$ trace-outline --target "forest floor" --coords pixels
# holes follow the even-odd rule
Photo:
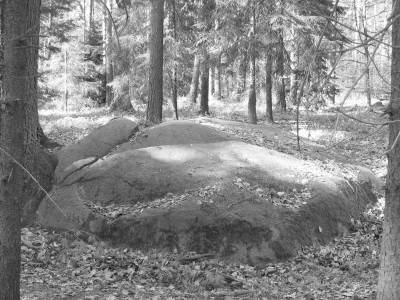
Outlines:
[[[296,257],[286,262],[272,263],[261,269],[223,262],[207,254],[191,253],[143,252],[113,248],[94,238],[84,237],[85,233],[77,232],[52,233],[39,228],[24,228],[22,232],[24,243],[22,247],[22,300],[73,299],[283,299],[375,299],[379,266],[379,243],[382,230],[383,210],[383,191],[376,191],[379,200],[375,206],[370,208],[357,220],[352,220],[353,225],[349,234],[333,241],[328,245],[303,248]],[[307,115],[303,113],[301,117],[301,133],[333,150],[367,166],[384,180],[387,165],[385,153],[387,142],[387,127],[376,132],[378,128],[341,116],[331,110],[324,110]],[[106,123],[116,115],[101,109],[66,113],[50,111],[41,111],[41,119],[45,132],[53,139],[62,144],[69,144],[76,141],[95,128]],[[244,106],[221,105],[213,108],[219,112],[212,117],[238,121],[246,121]],[[369,122],[384,123],[384,119],[380,117],[381,111],[371,111],[365,107],[353,106],[345,111],[353,116]],[[295,113],[275,113],[276,126],[295,132]],[[247,142],[258,144],[260,139],[256,132],[247,130],[245,124],[233,133]],[[144,112],[127,117],[140,123]],[[185,110],[185,118],[196,118],[195,111]],[[276,143],[267,146],[282,151],[282,145],[278,139]],[[285,147],[295,147],[296,143]],[[261,118],[258,125],[264,124]]]

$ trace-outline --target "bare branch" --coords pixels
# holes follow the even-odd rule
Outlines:
[[[34,176],[21,164],[11,155],[4,149],[1,147],[0,146],[0,151],[4,153],[7,156],[14,162],[31,177],[31,178],[46,195],[60,211],[66,218],[67,216],[66,214],[62,209],[54,200],[48,193],[40,184]]]

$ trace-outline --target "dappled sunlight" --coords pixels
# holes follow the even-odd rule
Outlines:
[[[68,139],[60,142],[65,145],[75,142],[84,137],[94,129],[107,123],[112,119],[121,115],[118,113],[110,113],[108,108],[84,108],[80,110],[72,110],[67,112],[57,109],[43,109],[39,111],[40,122],[45,133],[50,139],[60,140],[61,136],[67,132],[69,132]],[[138,118],[133,115],[124,115],[124,117],[131,120],[131,121],[138,122]]]
[[[328,142],[332,140],[333,142],[337,142],[346,138],[349,134],[349,132],[339,131],[330,130],[318,129],[300,129],[299,132],[299,136],[303,138],[306,138],[313,141],[324,141]],[[296,134],[296,130],[294,130],[290,131],[294,134]]]
[[[191,148],[191,145],[175,145],[173,146],[166,146],[151,148],[140,149],[139,151],[144,151],[148,152],[151,158],[160,161],[170,163],[183,163],[188,162],[192,160],[199,160],[206,159],[207,157],[206,153],[203,153],[197,149]],[[161,150],[163,151],[156,151]]]

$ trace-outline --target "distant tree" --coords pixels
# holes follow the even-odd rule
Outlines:
[[[221,100],[221,60],[221,54],[219,54],[216,61],[215,70],[215,74],[214,83],[215,91],[214,96],[217,100]]]
[[[255,0],[251,1],[251,16],[252,22],[251,31],[251,35],[253,39],[251,42],[251,49],[250,53],[251,59],[251,81],[249,94],[248,105],[248,119],[250,124],[257,124],[257,119],[256,104],[257,100],[256,95],[256,54],[257,56],[255,44],[256,26],[256,5]]]
[[[109,84],[113,81],[114,75],[113,69],[112,47],[113,27],[112,20],[110,14],[113,10],[113,0],[107,0],[103,8],[104,20],[104,29],[103,33],[104,49],[104,57],[105,81],[106,101],[107,105],[111,105],[113,101],[113,95],[112,86]]]
[[[208,54],[204,54],[203,56],[203,60],[201,64],[201,91],[200,110],[200,114],[204,115],[209,114],[209,69],[210,71],[209,62],[209,58]]]
[[[285,52],[283,36],[283,31],[278,29],[277,36],[278,41],[277,45],[277,49],[276,72],[276,86],[277,102],[279,107],[281,111],[286,111],[286,102],[285,79],[285,58],[284,56]]]
[[[199,55],[195,55],[194,58],[193,69],[191,82],[190,87],[190,91],[188,97],[190,100],[190,102],[195,104],[197,100],[198,93],[198,89],[200,73],[200,60]]]
[[[249,62],[248,51],[246,51],[239,60],[238,65],[236,82],[237,84],[236,94],[237,98],[236,99],[238,102],[242,100],[246,91],[247,78],[247,74]]]
[[[171,90],[172,102],[176,119],[179,120],[178,109],[178,84],[177,63],[178,55],[176,47],[175,47],[169,51],[171,51],[172,59],[172,72],[168,72]],[[177,15],[176,0],[170,0],[167,2],[169,10],[168,9],[169,15],[169,30],[175,46],[179,42],[177,36]]]
[[[266,118],[268,123],[274,123],[273,114],[272,90],[272,55],[267,51],[265,59],[265,87],[266,107]]]
[[[157,124],[162,122],[163,87],[163,34],[164,12],[164,0],[150,0],[150,35],[149,52],[150,56],[149,61],[149,87],[148,85],[149,93],[147,107],[146,122],[150,124]]]

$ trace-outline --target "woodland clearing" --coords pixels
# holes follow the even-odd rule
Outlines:
[[[75,231],[60,233],[48,232],[39,228],[24,228],[22,232],[25,243],[22,247],[22,299],[213,299],[375,299],[379,265],[379,242],[382,229],[383,209],[383,190],[376,190],[379,201],[374,207],[369,207],[360,219],[352,221],[351,232],[323,246],[303,248],[294,258],[284,262],[272,263],[262,269],[219,261],[207,253],[181,253],[153,251],[146,252],[111,247],[84,232]],[[333,145],[326,151],[336,151],[366,166],[384,180],[386,172],[386,159],[384,155],[387,143],[387,132],[385,128],[372,135],[376,128],[341,116],[337,123],[337,113],[326,110],[301,116],[301,126],[309,132],[311,138],[315,132],[319,134],[317,142],[323,145]],[[104,124],[116,115],[99,110],[66,114],[42,111],[41,116],[43,127],[49,137],[62,144],[67,145],[85,135],[94,128]],[[225,103],[210,102],[211,112],[215,111],[214,116],[223,119],[240,121],[247,118],[242,106],[230,107]],[[374,111],[362,106],[352,105],[349,109],[352,116],[360,119],[382,123],[381,110]],[[295,113],[276,114],[277,127],[290,131],[295,129]],[[278,138],[275,143],[269,143],[267,147],[280,151],[296,151],[296,141],[281,142]],[[254,144],[261,143],[256,131],[236,129],[235,135]],[[184,118],[197,117],[188,107]],[[140,108],[134,117],[126,116],[136,121],[141,121]],[[334,132],[342,134],[339,138],[331,138]],[[114,214],[113,207],[107,207],[109,214]],[[262,118],[258,126],[262,127]]]

